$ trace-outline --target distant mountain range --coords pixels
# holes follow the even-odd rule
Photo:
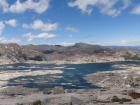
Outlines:
[[[54,45],[29,45],[23,46],[23,48],[36,50],[37,51],[41,52],[45,54],[51,54],[55,53],[68,55],[71,54],[69,55],[82,54],[95,54],[99,53],[97,54],[101,53],[108,54],[112,54],[113,52],[113,50],[109,48],[98,45],[92,45],[84,43],[76,43],[76,44],[72,46],[68,46]]]
[[[113,48],[117,48],[126,49],[133,50],[140,51],[140,46],[108,46],[106,47]]]
[[[14,62],[18,63],[19,62],[23,62],[27,60],[44,61],[55,60],[59,60],[68,58],[77,56],[80,57],[84,57],[93,55],[102,56],[109,56],[122,55],[128,52],[133,52],[140,51],[140,48],[138,47],[134,47],[112,46],[106,46],[94,45],[83,43],[77,43],[74,45],[70,46],[52,45],[27,45],[21,46],[15,43],[10,43],[8,44],[0,44],[0,63],[2,64],[3,62],[8,63]]]

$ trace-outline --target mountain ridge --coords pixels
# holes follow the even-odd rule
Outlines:
[[[94,58],[98,60],[99,59],[109,59],[106,57],[110,57],[113,60],[114,57],[116,59],[129,52],[130,53],[136,53],[138,52],[131,50],[133,49],[117,48],[107,47],[105,46],[95,45],[83,43],[77,43],[73,45],[69,46],[55,45],[24,45],[24,46],[16,44],[17,43],[9,43],[7,44],[0,44],[0,63],[3,64],[2,62],[9,64],[10,63],[14,63],[25,62],[29,60],[38,61],[48,61],[63,60],[72,61],[77,59],[82,60],[87,60],[91,59],[90,60],[94,59]],[[92,56],[91,58],[89,57]]]

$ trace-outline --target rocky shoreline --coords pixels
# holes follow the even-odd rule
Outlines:
[[[94,56],[91,56],[87,57],[81,57],[83,58],[78,57],[80,58],[76,57],[72,59],[71,58],[69,59],[56,60],[44,61],[39,61],[29,60],[25,62],[22,63],[36,64],[80,64],[95,63],[100,63],[113,62],[124,61],[126,60],[122,57],[117,57],[119,58],[113,57],[108,57],[110,56],[106,57],[100,57]]]
[[[140,69],[139,65],[129,65],[125,64],[127,65],[114,65],[114,67],[118,67],[123,70],[107,71],[103,72],[99,72],[92,74],[90,74],[84,77],[88,82],[96,84],[98,86],[103,87],[107,87],[111,88],[115,87],[122,88],[133,87],[135,86],[140,87]]]
[[[12,64],[21,63],[36,64],[79,64],[94,63],[101,63],[112,62],[121,61],[125,61],[125,60],[124,58],[119,56],[120,57],[110,56],[105,56],[107,57],[103,56],[83,56],[85,57],[78,56],[74,56],[74,57],[66,59],[56,60],[48,60],[40,61],[32,60],[18,61],[4,60],[5,59],[1,60],[0,58],[0,65],[5,65]]]

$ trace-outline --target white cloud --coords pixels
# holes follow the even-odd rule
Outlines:
[[[7,12],[9,8],[9,4],[8,4],[7,0],[0,0],[0,8],[4,11],[2,12]]]
[[[140,44],[140,40],[127,40],[125,39],[123,40],[110,42],[103,42],[99,44],[106,45],[111,45],[124,46],[139,46]]]
[[[140,45],[140,40],[121,40],[119,43],[122,45],[131,46],[134,45],[132,46],[139,45]]]
[[[57,23],[44,23],[40,20],[36,20],[31,24],[23,24],[23,28],[31,29],[44,31],[47,32],[52,31],[57,29],[58,25]]]
[[[72,2],[70,2],[67,4],[71,7],[75,7],[79,8],[82,12],[87,13],[91,14],[90,13],[92,12],[92,8],[89,7],[89,5],[95,5],[96,4],[98,0],[76,0]]]
[[[14,20],[10,20],[8,21],[0,21],[0,43],[17,43],[21,42],[21,40],[16,38],[10,38],[12,39],[4,37],[2,33],[5,27],[5,24],[14,25],[16,24],[11,24],[15,22],[11,22]]]
[[[28,0],[24,2],[20,2],[20,0],[16,0],[18,1],[14,4],[10,6],[9,11],[16,13],[20,13],[24,12],[28,10],[32,10],[38,13],[42,13],[46,11],[48,9],[49,5],[49,0],[40,0],[37,2],[36,2],[33,0]]]
[[[62,42],[61,45],[66,46],[70,46],[75,44],[76,43],[68,42]]]
[[[38,34],[34,34],[30,33],[25,34],[24,37],[27,38],[28,41],[31,41],[35,39],[48,39],[56,37],[56,35],[51,32],[55,30],[56,30],[58,26],[58,24],[56,23],[44,23],[43,21],[39,20],[35,20],[33,23],[29,24],[23,24],[22,27],[24,28],[36,30],[39,30],[43,33]]]
[[[15,27],[17,22],[16,21],[15,19],[11,19],[7,21],[0,21],[0,37],[2,35],[3,31],[6,27],[6,25],[9,25]]]
[[[129,6],[132,0],[75,0],[73,1],[68,3],[69,6],[72,7],[76,7],[82,11],[84,13],[86,13],[91,14],[93,10],[93,8],[98,8],[101,13],[111,16],[116,16],[118,15],[125,9]],[[120,6],[115,6],[119,3],[123,4]]]
[[[139,5],[134,8],[133,9],[131,12],[132,12],[132,14],[140,15],[140,5]]]
[[[5,25],[1,20],[0,22],[0,35],[1,35],[5,27]]]
[[[15,19],[11,19],[5,22],[5,23],[11,26],[15,27],[17,25],[17,21]]]
[[[20,43],[22,41],[20,39],[12,38],[11,39],[7,38],[1,36],[0,39],[0,43]]]
[[[66,31],[71,32],[78,32],[78,29],[74,27],[68,27],[67,26]]]
[[[16,0],[16,2],[10,5],[7,1],[8,0],[0,0],[0,8],[2,8],[3,12],[7,12],[18,13],[22,13],[28,10],[31,10],[37,13],[39,13],[39,14],[44,12],[48,10],[49,6],[49,1],[51,0],[37,0],[39,1],[31,0],[26,0],[21,2],[21,0]]]
[[[41,33],[37,35],[35,35],[31,33],[28,33],[22,36],[28,39],[28,41],[31,41],[35,39],[48,39],[56,37],[56,35],[55,34],[47,33]]]

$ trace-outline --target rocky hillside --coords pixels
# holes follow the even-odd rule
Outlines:
[[[21,46],[15,43],[11,43],[7,44],[0,44],[0,63],[3,64],[3,63],[5,64],[23,62],[27,60],[42,61],[52,61],[57,60],[72,61],[76,60],[81,61],[83,60],[91,62],[94,60],[96,61],[100,59],[109,60],[119,59],[120,56],[124,55],[129,52],[134,53],[132,50],[116,48],[111,48],[98,45],[93,45],[82,43],[77,43],[74,45],[70,46],[52,45],[31,45]]]
[[[68,46],[54,45],[31,45],[23,46],[23,48],[27,48],[35,50],[42,52],[46,54],[51,54],[55,53],[67,55],[71,55],[82,54],[88,55],[89,54],[104,54],[109,55],[107,54],[112,54],[116,53],[111,49],[113,48],[109,48],[97,45],[93,45],[84,43],[76,43],[76,44],[72,46]]]
[[[12,63],[16,62],[14,63],[24,62],[26,60],[31,60],[29,59],[36,60],[43,60],[44,58],[43,53],[30,49],[23,48],[17,44],[13,43],[8,43],[10,44],[0,44],[0,64],[7,64]]]
[[[66,59],[70,58],[69,59],[85,57],[94,55],[101,56],[112,56],[116,54],[115,50],[114,49],[101,46],[97,45],[93,45],[82,43],[76,43],[76,44],[72,46],[68,46],[54,45],[31,45],[23,46],[23,48],[33,49],[34,50],[44,53],[46,56],[47,60],[61,60]]]
[[[9,63],[23,61],[24,59],[24,55],[22,51],[22,49],[19,45],[11,43],[12,44],[0,44],[0,62],[2,63],[6,62],[4,63]]]

